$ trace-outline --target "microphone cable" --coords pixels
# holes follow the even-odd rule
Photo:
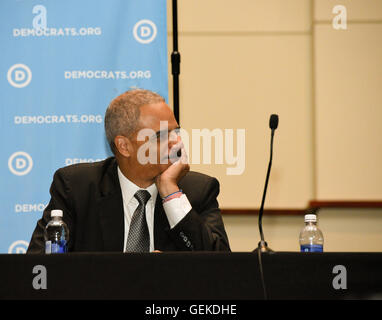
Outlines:
[[[260,272],[260,276],[262,285],[264,300],[268,300],[268,298],[266,286],[264,276],[263,270],[262,257],[262,253],[260,249],[257,250],[258,254],[259,268]]]

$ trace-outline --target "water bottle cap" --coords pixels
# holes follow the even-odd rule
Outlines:
[[[56,210],[52,210],[51,213],[51,217],[63,217],[63,211],[58,209],[54,209]]]
[[[305,222],[316,222],[317,220],[317,218],[315,214],[308,214],[306,215],[305,216]]]

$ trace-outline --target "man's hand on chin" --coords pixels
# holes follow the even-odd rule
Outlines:
[[[188,162],[188,159],[183,145],[182,143],[181,152],[181,157],[167,168],[166,170],[156,177],[155,182],[161,197],[163,198],[179,190],[178,181],[184,176],[185,176],[190,169]]]

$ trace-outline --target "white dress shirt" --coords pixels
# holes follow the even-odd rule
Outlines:
[[[146,219],[148,227],[150,239],[150,252],[154,251],[154,218],[155,204],[157,199],[158,191],[155,183],[145,189],[139,187],[124,176],[119,167],[118,168],[118,175],[122,194],[124,210],[124,251],[125,251],[128,234],[131,221],[134,212],[139,205],[138,201],[134,196],[137,191],[141,189],[147,190],[151,196],[146,205]],[[177,223],[181,221],[192,208],[185,194],[181,195],[183,196],[168,201],[163,204],[164,209],[171,228],[173,228]]]

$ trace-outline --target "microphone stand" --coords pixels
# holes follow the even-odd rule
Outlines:
[[[262,284],[264,299],[268,300],[268,295],[264,275],[262,259],[262,253],[271,253],[274,251],[269,248],[267,243],[264,239],[264,235],[262,225],[262,219],[263,213],[266,194],[270,173],[272,163],[273,153],[273,146],[274,132],[278,125],[278,115],[271,115],[269,123],[271,130],[270,158],[269,162],[263,194],[261,205],[259,212],[259,218],[258,222],[261,240],[260,241],[257,248],[252,252],[256,252],[258,256],[260,276]]]
[[[263,252],[272,252],[274,251],[270,248],[269,248],[267,243],[264,239],[264,235],[262,225],[262,221],[264,206],[266,194],[270,173],[272,163],[273,153],[273,143],[274,133],[275,129],[272,129],[271,134],[270,160],[268,166],[268,168],[266,178],[263,195],[261,205],[259,212],[259,217],[258,222],[260,235],[261,239],[259,243],[258,242],[258,246],[254,251],[254,252],[258,251]]]
[[[172,0],[172,14],[173,36],[173,51],[171,55],[172,72],[173,78],[173,107],[174,115],[176,120],[180,125],[179,114],[179,85],[180,63],[180,54],[178,51],[178,25],[177,4],[177,0]]]

